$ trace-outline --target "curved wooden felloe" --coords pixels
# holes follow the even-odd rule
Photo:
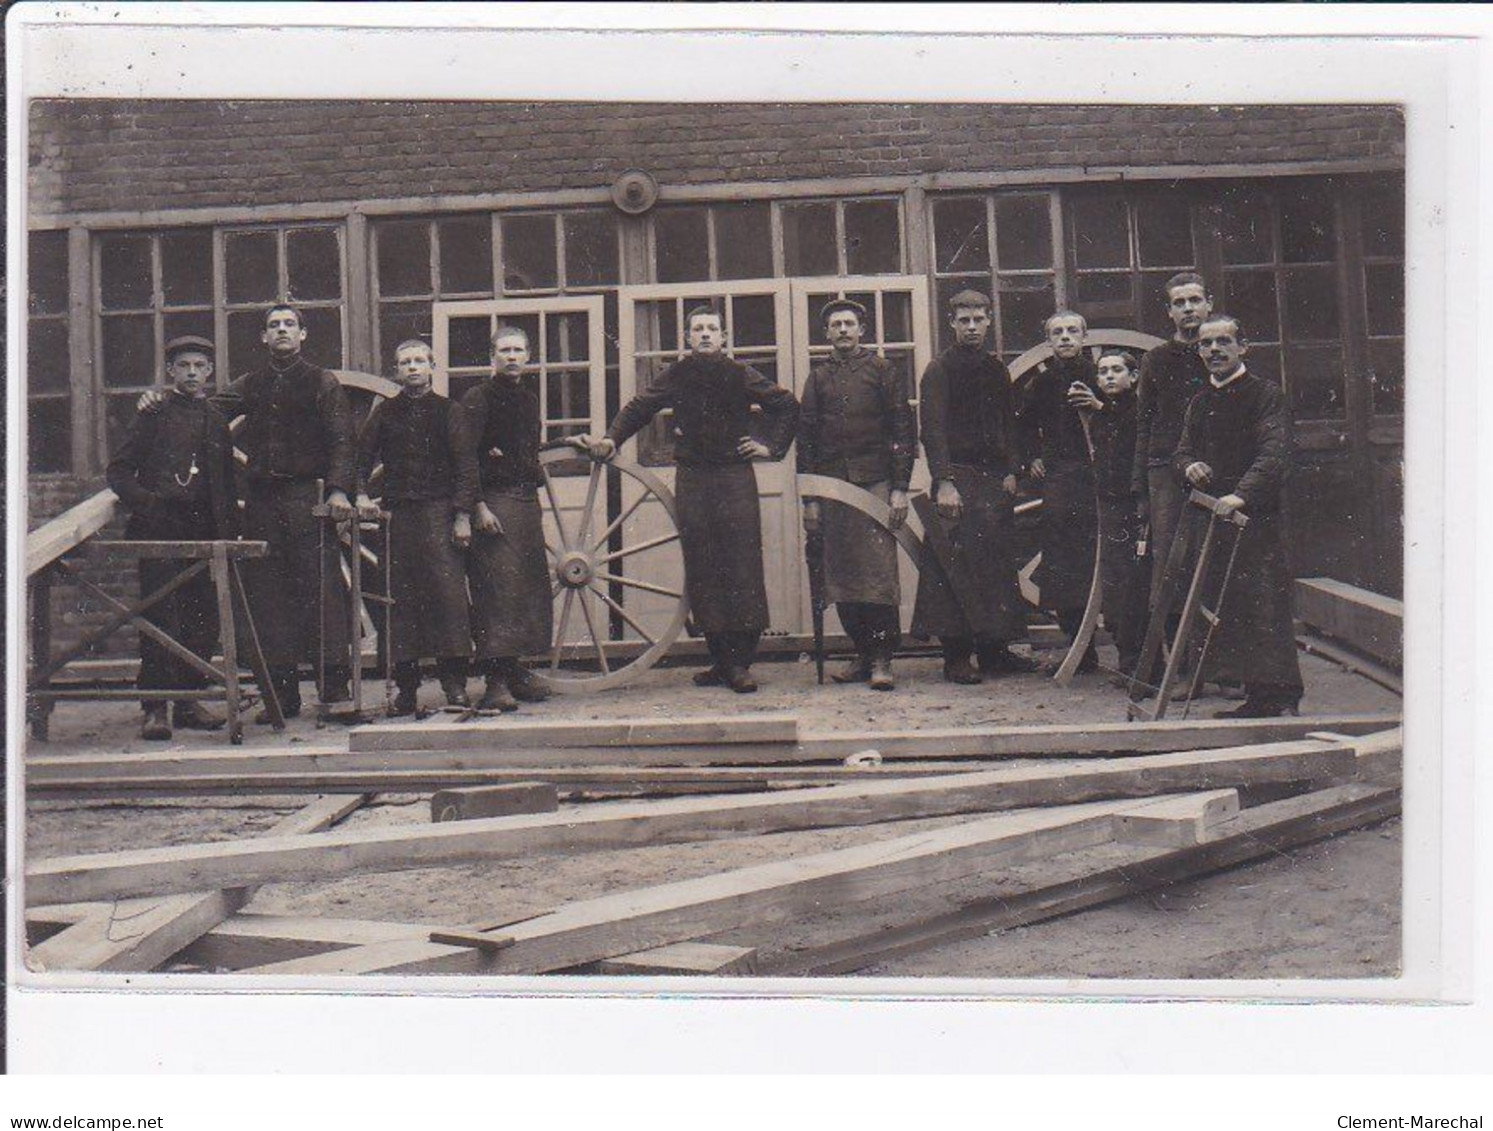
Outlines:
[[[798,493],[802,499],[834,501],[850,507],[875,521],[888,531],[916,566],[920,563],[923,546],[922,540],[910,528],[906,522],[894,530],[889,527],[890,509],[886,503],[871,493],[845,480],[813,474],[802,473],[797,476]]]
[[[585,693],[608,690],[631,683],[661,659],[683,631],[688,613],[687,597],[648,582],[615,576],[607,567],[633,553],[640,553],[678,539],[678,517],[674,497],[661,480],[641,466],[614,461],[591,464],[585,502],[572,538],[567,532],[550,472],[557,464],[590,458],[564,446],[540,452],[546,506],[553,517],[562,544],[548,547],[553,592],[560,608],[547,671],[537,671],[557,693]],[[588,591],[596,596],[650,643],[644,651],[622,666],[614,666],[605,653],[604,644],[587,601],[579,602],[601,671],[597,674],[564,674],[559,670],[563,641],[577,593]],[[655,637],[645,632],[607,592],[605,583],[619,580],[622,585],[677,598],[677,604],[667,627]],[[674,533],[615,551],[608,550],[608,540],[650,496],[659,501],[674,527]],[[606,492],[602,487],[602,476],[613,472],[631,478],[646,492],[610,523],[605,520]],[[593,514],[599,502],[603,520],[597,524]]]

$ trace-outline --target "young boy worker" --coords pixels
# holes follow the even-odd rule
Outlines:
[[[480,711],[516,711],[520,700],[534,702],[549,698],[549,687],[520,664],[521,657],[549,651],[551,643],[553,610],[538,491],[543,479],[539,463],[541,416],[537,394],[522,379],[531,354],[527,333],[519,326],[499,325],[491,340],[493,374],[463,395],[459,411],[454,539],[458,546],[469,546],[467,565],[477,662],[486,679],[485,691],[477,706]]]
[[[1083,617],[1092,578],[1096,527],[1095,485],[1089,446],[1080,414],[1070,403],[1070,393],[1077,389],[1092,396],[1097,381],[1096,366],[1084,348],[1087,331],[1086,319],[1070,310],[1059,310],[1047,319],[1043,329],[1054,356],[1031,376],[1022,396],[1021,420],[1030,461],[1029,474],[1042,487],[1041,562],[1033,578],[1040,588],[1042,606],[1055,612],[1061,628],[1071,637],[1076,634]],[[1080,674],[1097,669],[1097,655],[1091,643],[1077,669]]]
[[[373,505],[366,493],[367,477],[379,461],[384,465],[383,503],[390,514],[391,654],[398,693],[389,714],[400,717],[416,713],[421,657],[436,658],[439,681],[449,706],[469,707],[465,686],[471,638],[464,554],[453,541],[458,534],[454,501],[460,407],[432,392],[433,356],[429,344],[409,339],[396,348],[396,367],[401,393],[376,405],[359,433],[360,510]]]
[[[1246,698],[1238,707],[1219,712],[1218,717],[1251,718],[1295,714],[1303,689],[1292,624],[1292,581],[1282,540],[1280,511],[1284,486],[1292,464],[1290,411],[1282,390],[1275,383],[1248,373],[1243,360],[1248,348],[1240,322],[1228,315],[1212,314],[1199,326],[1197,347],[1209,374],[1209,384],[1188,404],[1180,440],[1174,455],[1174,468],[1188,483],[1217,497],[1225,512],[1243,511],[1249,520],[1242,535],[1206,666],[1220,676],[1244,683]]]
[[[721,315],[707,305],[690,309],[685,324],[690,353],[666,369],[653,385],[622,408],[602,438],[581,437],[595,459],[605,460],[666,407],[674,410],[676,497],[687,596],[692,617],[704,634],[713,664],[693,678],[699,686],[728,686],[737,694],[758,690],[750,672],[760,637],[769,621],[763,568],[760,513],[754,460],[782,458],[793,441],[799,406],[791,392],[726,354]],[[753,437],[752,405],[761,406],[763,441]]]
[[[123,536],[132,541],[201,541],[231,539],[237,535],[237,508],[233,482],[233,448],[226,419],[207,401],[208,385],[214,369],[214,343],[188,335],[166,343],[164,352],[171,389],[155,412],[138,414],[126,441],[113,456],[107,468],[108,484],[132,513]],[[210,658],[219,633],[216,591],[210,575],[204,571],[147,610],[147,618],[198,656]],[[140,640],[141,663],[137,686],[143,690],[192,689],[207,687],[206,676],[142,633]],[[172,727],[215,731],[225,723],[194,700],[177,701],[169,723],[165,701],[145,701],[142,738],[161,741],[172,737]],[[141,598],[169,583],[189,562],[139,559]]]
[[[860,303],[841,298],[825,304],[819,318],[832,347],[831,355],[811,370],[804,392],[797,436],[797,471],[827,476],[851,482],[888,503],[893,530],[904,522],[908,511],[908,487],[916,453],[916,420],[905,383],[886,361],[860,345],[867,312]],[[824,531],[826,599],[835,603],[840,620],[856,649],[856,659],[832,678],[841,683],[869,682],[874,690],[893,690],[891,659],[900,641],[897,543],[880,524],[843,505],[812,500],[804,503],[804,529]]]
[[[954,572],[973,591],[957,595],[934,554],[927,551],[922,562],[911,634],[920,639],[938,636],[944,653],[944,679],[962,685],[982,682],[970,661],[974,653],[985,676],[1032,669],[1033,664],[1009,651],[1009,642],[1025,635],[1024,604],[1020,596],[1011,547],[1017,477],[1022,470],[1021,445],[1008,369],[984,348],[990,321],[990,298],[978,292],[965,289],[948,300],[955,343],[930,363],[920,385],[920,429],[934,487],[937,521],[944,523],[952,546]]]

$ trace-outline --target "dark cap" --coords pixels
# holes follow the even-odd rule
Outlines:
[[[212,341],[203,337],[192,335],[185,335],[169,340],[164,347],[164,357],[169,364],[176,354],[183,352],[196,352],[204,354],[210,359],[215,359],[215,347]]]
[[[855,314],[863,326],[868,320],[868,311],[862,304],[847,298],[839,298],[826,303],[820,311],[820,319],[821,325],[825,325],[833,314],[840,311],[849,311]]]
[[[948,306],[951,312],[964,307],[971,307],[988,310],[992,305],[991,299],[984,293],[971,289],[965,289],[953,295],[948,301]]]

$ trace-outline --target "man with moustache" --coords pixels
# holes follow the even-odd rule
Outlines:
[[[553,629],[553,608],[538,492],[543,480],[539,459],[541,415],[537,393],[523,378],[531,355],[528,334],[519,326],[499,325],[491,338],[492,374],[462,397],[458,430],[454,538],[458,545],[468,544],[467,565],[476,660],[487,686],[476,708],[483,712],[517,710],[520,702],[540,702],[551,695],[547,683],[522,665],[522,657],[549,651]]]
[[[705,637],[712,664],[693,678],[699,686],[726,686],[740,695],[758,690],[750,671],[761,635],[769,623],[762,555],[760,507],[753,460],[782,458],[793,441],[799,406],[791,392],[726,354],[721,315],[709,306],[691,308],[685,322],[690,353],[666,369],[653,385],[622,407],[603,438],[582,437],[594,458],[605,460],[665,408],[674,409],[677,511],[690,613]],[[753,405],[761,407],[763,440],[753,437]]]
[[[797,471],[829,476],[855,484],[888,504],[892,530],[904,523],[908,509],[908,488],[916,453],[916,420],[905,382],[885,360],[860,345],[867,313],[861,304],[846,298],[826,303],[819,316],[833,352],[812,369],[805,386],[797,434]],[[856,649],[856,658],[831,678],[840,683],[868,682],[873,690],[893,690],[891,659],[900,641],[900,592],[896,541],[880,524],[843,505],[810,500],[804,504],[804,529],[823,532],[826,600],[835,603],[839,618]]]
[[[391,624],[391,658],[397,694],[389,713],[396,717],[416,713],[421,658],[435,658],[438,678],[449,706],[470,707],[465,688],[471,638],[463,547],[471,542],[469,515],[454,508],[460,406],[432,392],[433,356],[429,344],[412,338],[396,348],[396,372],[402,391],[374,407],[359,433],[360,510],[373,506],[366,494],[367,477],[379,461],[384,468],[383,505],[389,513]]]
[[[233,539],[237,529],[237,509],[233,486],[232,445],[226,419],[206,399],[216,357],[212,341],[188,335],[167,342],[164,351],[170,387],[155,413],[138,413],[128,437],[108,463],[107,484],[131,512],[123,537],[131,541],[203,541]],[[204,571],[152,606],[145,615],[153,623],[198,656],[210,658],[219,635],[216,588],[209,573]],[[205,689],[207,677],[144,634],[140,634],[139,690]],[[169,740],[173,728],[215,730],[226,723],[196,700],[177,700],[169,718],[165,701],[145,700],[142,739]],[[166,585],[191,563],[179,560],[141,559],[138,566],[142,598]]]
[[[1245,700],[1235,708],[1216,713],[1219,718],[1260,718],[1296,713],[1303,688],[1292,623],[1292,581],[1281,533],[1281,505],[1293,458],[1289,406],[1280,387],[1247,371],[1243,359],[1249,347],[1238,319],[1214,312],[1199,326],[1197,347],[1209,374],[1208,384],[1188,405],[1174,460],[1175,472],[1194,487],[1217,496],[1222,512],[1243,511],[1249,520],[1240,537],[1218,623],[1206,661],[1206,675],[1244,684]],[[1221,583],[1222,560],[1214,571],[1214,587]]]
[[[927,551],[922,562],[911,634],[920,639],[938,636],[943,650],[945,680],[959,684],[978,684],[986,676],[1032,670],[1032,662],[1009,651],[1009,643],[1025,635],[1025,619],[1011,546],[1014,524],[1014,497],[1023,460],[1008,368],[984,348],[990,321],[990,298],[976,291],[964,290],[950,298],[950,324],[956,341],[927,367],[920,388],[920,429],[934,487],[935,521],[942,522],[952,547],[952,570],[972,590],[957,596],[936,555]],[[978,657],[979,673],[971,665],[971,655]]]

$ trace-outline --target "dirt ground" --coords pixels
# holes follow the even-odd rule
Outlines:
[[[896,977],[1237,978],[1394,976],[1400,965],[1401,829],[1396,820],[1246,866],[1060,919],[927,950],[861,972]],[[363,876],[330,883],[269,885],[258,891],[250,911],[454,925],[517,919],[553,909],[570,900],[900,836],[968,817],[843,828]],[[1067,692],[1038,675],[1009,678],[971,689],[943,684],[936,659],[899,660],[897,693],[815,685],[811,663],[763,663],[756,669],[763,691],[749,698],[691,686],[687,669],[654,670],[628,689],[596,696],[559,698],[526,710],[534,718],[595,719],[791,711],[807,733],[885,728],[914,729],[971,725],[1121,721],[1124,699],[1101,675],[1083,677]],[[27,805],[26,848],[31,858],[256,836],[308,800],[298,796],[137,802],[32,801]],[[1053,881],[1075,861],[1055,858],[895,897],[873,908],[831,909],[790,923],[724,933],[718,940],[759,946],[767,966],[782,955],[848,934],[850,918],[936,914],[976,899]],[[31,751],[51,755],[227,744],[223,737],[194,735],[168,744],[140,742],[137,711],[128,705],[64,704],[53,718],[52,741]],[[1301,657],[1308,690],[1302,713],[1397,712],[1399,697],[1324,660]],[[338,826],[354,829],[428,822],[428,797],[383,795]],[[290,742],[340,742],[343,732],[302,719],[292,724]],[[1213,698],[1193,705],[1193,716],[1207,717],[1228,703]],[[250,745],[280,745],[265,728],[250,727]]]

